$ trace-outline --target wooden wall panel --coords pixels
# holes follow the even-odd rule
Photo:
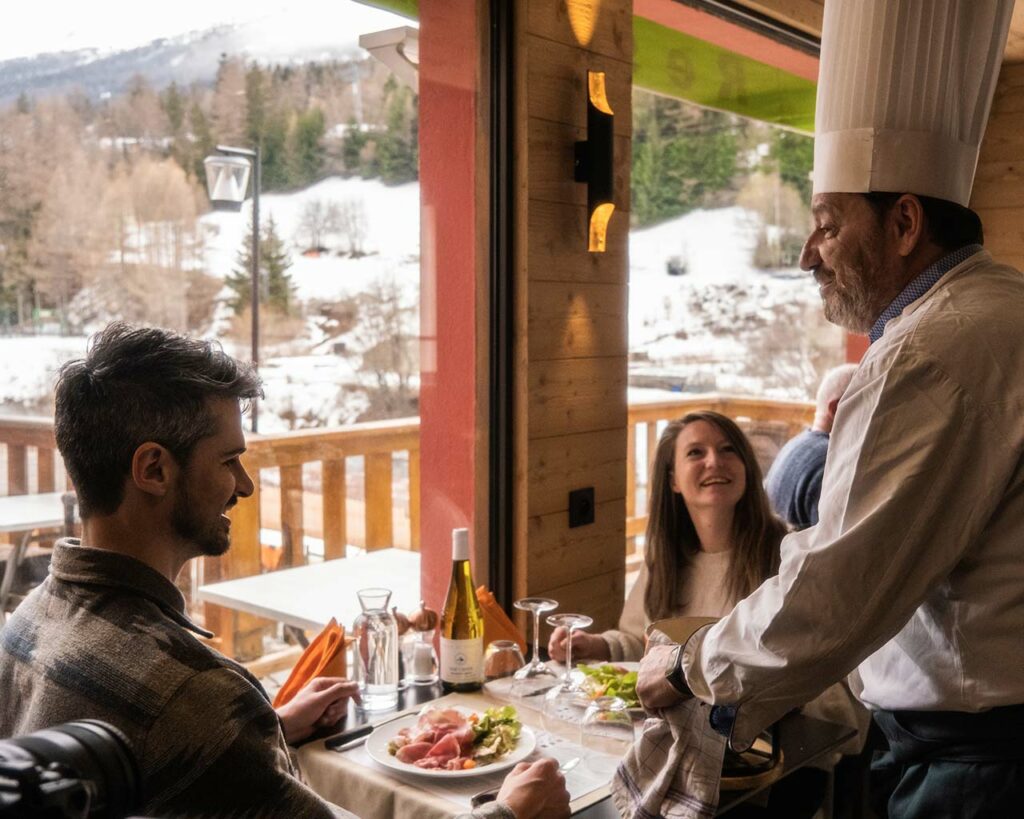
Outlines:
[[[820,38],[824,5],[824,0],[738,0],[741,4],[807,33]],[[1008,63],[1019,63],[1024,60],[1024,4],[1017,3],[1013,11],[1003,60]],[[663,0],[668,3],[675,0]]]
[[[576,42],[564,2],[529,0],[517,28],[517,62],[529,68],[518,77],[517,107],[520,117],[516,143],[517,175],[517,303],[515,474],[515,582],[517,595],[550,595],[559,600],[562,610],[580,610],[595,618],[595,630],[614,626],[621,610],[625,559],[626,407],[627,368],[629,175],[631,153],[632,5],[628,0],[604,0],[587,45]],[[616,114],[613,168],[616,210],[610,224],[607,253],[587,252],[586,187],[573,179],[574,142],[586,138],[587,69],[605,71],[610,104]],[[597,506],[594,523],[569,529],[567,512],[569,491],[593,486]]]
[[[820,37],[825,0],[739,0],[740,4],[792,27],[801,30],[814,36]]]
[[[531,283],[531,295],[528,312],[529,352],[531,361],[558,359],[604,357],[619,358],[626,353],[628,337],[626,302],[628,288],[624,285],[593,284],[578,282],[541,282]]]
[[[1001,70],[990,116],[982,146],[970,204],[980,214],[985,232],[985,245],[997,260],[1020,267],[1024,257],[1024,65],[1004,65]]]
[[[530,119],[530,141],[528,153],[528,184],[532,200],[586,206],[586,186],[576,182],[573,177],[574,142],[585,139],[585,129],[566,124],[537,119]],[[629,179],[631,142],[629,137],[617,135],[614,140],[615,167],[613,200],[618,211],[612,218],[620,217],[629,210]]]
[[[543,515],[567,510],[567,498],[570,491],[587,486],[594,486],[596,504],[621,499],[624,508],[626,473],[626,437],[621,430],[614,429],[596,432],[532,439],[528,463],[530,490],[529,516]],[[621,543],[618,551],[624,561],[625,544]]]
[[[609,574],[622,568],[622,547],[625,537],[625,526],[623,500],[615,500],[596,504],[595,525],[568,529],[565,525],[563,513],[557,513],[530,517],[529,536],[535,558],[529,564],[528,579],[531,588],[553,587],[570,584],[581,578]]]
[[[529,37],[528,81],[530,90],[527,110],[530,117],[572,125],[579,128],[586,128],[588,81],[588,70],[605,72],[607,93],[615,115],[614,132],[627,137],[631,136],[631,67],[617,60],[540,37]],[[578,100],[580,104],[566,105],[566,100]]]
[[[531,281],[581,281],[626,284],[628,277],[628,258],[629,224],[628,213],[614,213],[608,229],[608,248],[605,253],[591,253],[581,254],[579,248],[587,242],[588,216],[585,206],[569,207],[563,204],[532,200],[529,207],[528,224],[528,274]]]
[[[554,360],[543,364],[536,362],[529,368],[529,389],[530,397],[528,422],[532,437],[549,437],[620,428],[627,413],[627,384],[625,360],[602,358]]]
[[[527,17],[527,28],[532,33],[581,50],[632,62],[632,3],[621,0],[604,0],[598,4],[591,0],[590,5],[599,5],[599,13],[589,40],[581,44],[571,24],[568,6],[575,0],[528,0]]]
[[[586,576],[573,582],[553,587],[543,587],[534,593],[540,596],[550,597],[560,602],[559,612],[579,612],[593,617],[594,625],[589,631],[597,632],[609,628],[614,628],[620,616],[624,598],[624,572],[619,569],[597,576]],[[550,629],[542,630],[542,639],[546,642]]]

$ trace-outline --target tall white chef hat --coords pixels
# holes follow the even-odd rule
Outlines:
[[[817,102],[813,192],[908,192],[968,205],[980,144],[991,105],[1014,0],[825,0]]]

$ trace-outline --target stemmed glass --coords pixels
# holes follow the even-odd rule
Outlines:
[[[542,661],[539,654],[540,618],[542,613],[556,609],[558,605],[557,601],[548,598],[530,597],[515,601],[514,605],[517,609],[533,612],[533,647],[531,659],[528,664],[517,670],[513,677],[513,697],[523,697],[536,695],[552,686],[558,680],[555,672]]]
[[[586,694],[572,674],[572,637],[575,630],[589,627],[593,622],[592,618],[582,614],[566,614],[549,615],[546,622],[553,627],[565,627],[567,631],[565,672],[560,682],[546,693],[543,712],[546,726],[550,733],[551,727],[557,720],[572,722],[579,722],[586,700]]]
[[[611,776],[635,739],[633,721],[625,702],[617,696],[601,696],[591,702],[582,718],[581,731],[581,745],[587,751],[585,765],[597,774]]]

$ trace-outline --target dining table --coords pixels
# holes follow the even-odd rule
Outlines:
[[[34,538],[42,534],[62,534],[74,520],[75,497],[72,493],[55,492],[0,497],[0,534],[17,534],[16,543],[0,547],[0,625],[4,622],[6,610],[13,592],[15,576],[25,557]]]
[[[522,723],[543,739],[528,759],[544,755],[556,758],[564,768],[572,815],[586,819],[614,819],[619,816],[610,797],[611,773],[615,766],[587,764],[595,752],[580,745],[579,727],[569,723],[543,724],[538,700],[511,699],[509,679],[488,682],[480,692],[445,695],[438,684],[406,687],[400,691],[398,707],[388,712],[366,713],[350,703],[349,712],[340,723],[309,739],[296,753],[306,782],[325,799],[365,819],[389,819],[393,817],[415,817],[419,819],[445,819],[470,810],[473,795],[499,787],[507,771],[481,772],[475,776],[459,779],[426,776],[413,772],[400,772],[377,761],[369,754],[365,735],[346,743],[343,738],[353,730],[369,722],[386,737],[427,704],[456,706],[480,713],[487,707],[513,702]],[[829,756],[856,732],[852,728],[793,713],[783,718],[775,729],[782,751],[782,771],[775,781]],[[771,784],[767,782],[742,790],[722,790],[718,808],[720,814],[763,793]]]
[[[330,560],[200,586],[196,593],[200,600],[266,618],[300,630],[319,630],[333,618],[348,629],[361,611],[357,594],[360,589],[383,585],[392,591],[389,607],[394,606],[404,612],[412,612],[418,607],[420,599],[420,554],[406,549],[387,548],[355,556]]]

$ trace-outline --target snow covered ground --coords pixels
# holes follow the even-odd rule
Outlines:
[[[629,313],[631,382],[635,387],[686,392],[722,391],[794,398],[809,398],[823,369],[842,360],[842,333],[823,320],[817,289],[809,276],[795,269],[766,272],[753,267],[751,259],[759,224],[755,215],[738,207],[696,211],[656,226],[631,233]],[[389,187],[374,180],[331,178],[294,194],[268,194],[261,197],[261,217],[272,217],[292,257],[291,275],[300,301],[308,313],[303,336],[283,348],[269,348],[262,368],[268,399],[262,406],[261,430],[270,431],[294,427],[296,418],[331,425],[353,422],[367,407],[358,331],[332,338],[316,320],[316,305],[357,297],[384,282],[394,282],[401,301],[414,308],[418,305],[420,228],[418,184]],[[0,412],[48,414],[54,374],[62,362],[85,353],[86,337],[37,336],[0,338]],[[300,223],[304,207],[315,200],[363,209],[367,228],[362,247],[367,254],[356,259],[338,252],[346,243],[335,236],[328,252],[314,258],[303,256]],[[250,218],[245,210],[240,214],[217,212],[200,217],[207,234],[205,269],[221,278],[232,270]],[[225,340],[228,352],[245,357],[247,345]],[[219,320],[210,334],[222,338],[227,325]],[[682,275],[668,275],[669,262],[686,270]]]
[[[374,180],[333,177],[293,194],[265,194],[260,198],[261,225],[273,218],[279,235],[292,250],[290,274],[300,300],[334,301],[366,291],[371,282],[385,275],[393,275],[406,285],[418,288],[419,266],[419,184],[413,183],[391,187]],[[304,206],[317,201],[354,206],[363,210],[367,229],[363,249],[368,255],[354,259],[332,253],[313,258],[301,255],[301,232],[299,228]],[[247,200],[242,213],[212,212],[201,217],[200,223],[207,228],[206,271],[222,278],[233,269],[251,219],[251,200]]]

